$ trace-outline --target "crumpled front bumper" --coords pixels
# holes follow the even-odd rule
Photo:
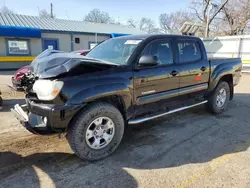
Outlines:
[[[49,129],[47,125],[43,120],[41,116],[38,116],[28,112],[28,104],[20,106],[19,104],[16,104],[13,109],[11,109],[12,112],[22,125],[28,130],[34,134],[37,134],[46,135],[54,132],[50,129]]]
[[[83,105],[51,105],[34,103],[34,102],[27,99],[26,100],[26,104],[21,106],[17,103],[11,110],[15,116],[25,128],[34,134],[47,135],[57,133],[61,133],[66,131],[69,123],[70,121],[76,113]]]

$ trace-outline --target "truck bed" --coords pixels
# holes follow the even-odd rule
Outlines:
[[[211,62],[216,63],[231,62],[241,61],[241,58],[223,58],[220,57],[216,58],[210,58],[208,59],[210,63]]]
[[[231,65],[231,67],[235,67],[236,69],[236,67],[241,70],[242,69],[242,65],[241,58],[209,58],[209,61],[212,69],[214,69],[216,67],[221,65],[222,66],[226,66]]]

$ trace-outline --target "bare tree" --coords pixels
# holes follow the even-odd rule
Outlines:
[[[170,14],[164,13],[166,14],[161,14],[159,17],[159,24],[162,32],[165,33],[178,33],[182,25],[187,21],[194,21],[195,19],[195,15],[191,13],[187,12],[177,11],[178,12],[168,13]]]
[[[127,22],[127,26],[137,28],[145,32],[146,33],[150,34],[155,33],[160,33],[160,29],[156,27],[155,23],[152,19],[144,17],[139,20],[141,21],[136,21],[132,19],[129,19]]]
[[[232,35],[243,34],[247,27],[250,19],[250,0],[233,0],[235,1],[231,1],[225,6],[223,10],[224,12],[224,22],[225,20],[229,27],[229,31],[226,31],[227,34]]]
[[[210,26],[212,22],[215,18],[223,9],[228,2],[228,0],[221,0],[220,3],[213,3],[212,0],[202,0],[202,3],[201,0],[197,0],[192,2],[192,6],[191,9],[193,9],[198,19],[202,21],[206,28],[205,31],[205,37],[207,37],[209,36]]]
[[[42,10],[40,10],[39,13],[39,17],[44,18],[51,18],[51,15],[44,9]],[[56,16],[54,15],[53,15],[54,17]]]
[[[124,25],[119,21],[113,21],[115,22],[110,22],[110,24],[120,25]]]
[[[101,11],[98,9],[94,9],[92,10],[84,17],[84,21],[98,23],[114,23],[114,21],[110,16],[108,13]]]
[[[109,23],[109,24],[122,25],[123,25],[119,20],[115,20],[111,18],[110,22]]]
[[[142,17],[139,23],[139,29],[143,31],[144,31],[149,34],[154,33],[158,33],[160,32],[159,28],[156,27],[154,21],[152,19],[143,17],[143,19]]]
[[[136,28],[138,24],[135,20],[131,19],[130,18],[127,22],[127,24],[128,26]]]
[[[6,14],[12,14],[15,12],[11,10],[6,6],[4,6],[0,8],[0,12]]]

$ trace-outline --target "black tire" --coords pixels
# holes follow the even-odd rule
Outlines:
[[[3,100],[1,96],[0,97],[0,108],[3,104]],[[1,93],[0,92],[0,94],[1,94]]]
[[[76,116],[71,123],[68,130],[67,138],[72,149],[78,157],[92,161],[98,160],[106,157],[112,154],[116,149],[119,145],[122,139],[124,132],[124,121],[123,117],[118,109],[112,105],[107,103],[103,103],[99,102],[101,103],[96,103],[90,104],[87,108],[80,111]],[[110,143],[103,148],[99,149],[92,149],[87,143],[85,138],[86,132],[88,128],[92,121],[99,117],[104,117],[102,116],[110,118],[114,122],[115,130],[114,135]]]
[[[227,108],[228,103],[230,98],[230,88],[228,83],[224,81],[220,81],[213,93],[208,97],[208,101],[207,106],[208,111],[212,113],[217,114],[224,112]],[[218,106],[217,101],[216,103],[217,99],[217,96],[219,93],[221,89],[223,89],[224,88],[226,92],[226,99],[223,105],[222,106]]]

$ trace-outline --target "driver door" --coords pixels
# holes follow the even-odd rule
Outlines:
[[[159,65],[151,67],[140,67],[134,71],[134,100],[136,105],[135,110],[135,114],[136,116],[149,113],[154,113],[162,111],[170,110],[172,106],[168,105],[170,101],[173,102],[178,95],[179,82],[178,67],[175,63],[175,59],[173,55],[172,48],[172,40],[167,38],[163,39],[154,40],[147,45],[143,51],[141,55],[156,55],[159,59]]]

